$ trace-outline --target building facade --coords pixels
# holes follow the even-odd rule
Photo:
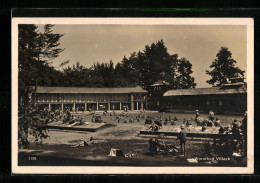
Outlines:
[[[201,88],[181,89],[170,90],[164,93],[163,98],[162,104],[165,109],[169,111],[174,110],[185,111],[189,111],[189,110],[193,111],[198,110],[205,112],[212,110],[220,114],[231,113],[229,112],[240,113],[244,113],[247,109],[247,89],[246,84],[241,76],[236,76],[238,77],[231,78],[229,83],[218,87]]]
[[[94,88],[72,87],[43,87],[37,86],[36,97],[33,91],[32,96],[32,102],[35,102],[36,105],[40,107],[49,107],[53,110],[59,108],[64,111],[66,107],[72,110],[87,111],[95,111],[126,110],[124,109],[132,110],[136,110],[147,109],[147,92],[140,87],[126,88]]]
[[[149,107],[153,110],[163,111],[163,109],[161,103],[163,99],[163,94],[167,91],[169,90],[169,83],[163,80],[159,80],[152,85],[151,86],[150,96],[149,101]]]

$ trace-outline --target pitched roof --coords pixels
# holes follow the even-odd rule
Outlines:
[[[95,88],[77,87],[46,87],[38,86],[37,89],[37,93],[69,93],[94,94],[118,94],[137,93],[147,93],[147,91],[142,89],[140,86],[129,88]]]
[[[180,89],[170,90],[166,92],[165,92],[163,96],[178,96],[187,95],[185,96],[192,95],[207,95],[230,94],[247,93],[247,89],[245,85],[242,86],[237,88],[224,88],[218,87],[202,88],[198,88],[184,89]]]

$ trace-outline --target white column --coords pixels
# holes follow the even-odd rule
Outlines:
[[[87,103],[85,103],[85,111],[87,111]]]
[[[97,112],[98,110],[98,102],[97,104]]]
[[[120,110],[122,110],[121,107],[121,101],[120,104]]]
[[[131,109],[133,112],[134,108],[134,97],[132,93],[131,95]]]
[[[49,102],[48,106],[49,104],[49,110],[51,110],[51,106]]]
[[[137,102],[137,110],[139,110],[138,103],[140,102]]]
[[[141,102],[141,109],[143,110],[144,109],[143,106],[143,102]]]
[[[63,103],[61,103],[61,110],[63,113]]]
[[[75,112],[75,103],[73,103],[73,112]]]
[[[110,102],[108,102],[108,111],[112,110],[110,108]]]

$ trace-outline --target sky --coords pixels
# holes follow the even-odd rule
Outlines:
[[[53,27],[53,32],[64,34],[60,41],[61,45],[61,48],[65,48],[58,58],[53,60],[53,66],[58,66],[62,61],[70,60],[69,64],[71,66],[77,62],[89,68],[94,62],[109,62],[111,59],[115,64],[121,61],[124,56],[129,57],[131,52],[137,52],[144,49],[145,45],[149,45],[163,39],[164,42],[170,54],[178,54],[178,58],[184,57],[190,61],[192,65],[193,75],[197,84],[196,88],[210,87],[206,82],[210,77],[205,70],[209,70],[209,67],[216,56],[221,47],[228,47],[232,54],[233,59],[237,61],[236,65],[241,69],[246,71],[247,45],[247,34],[245,25],[62,25],[58,24]]]

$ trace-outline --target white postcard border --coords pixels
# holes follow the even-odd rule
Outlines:
[[[12,18],[12,127],[11,131],[12,137],[12,173],[15,174],[252,174],[254,171],[254,22],[253,18]],[[18,166],[18,24],[108,24],[141,25],[247,25],[247,89],[248,111],[248,147],[247,151],[248,155],[247,159],[248,165],[247,167],[198,167],[194,166],[184,167],[147,167],[103,166]]]

